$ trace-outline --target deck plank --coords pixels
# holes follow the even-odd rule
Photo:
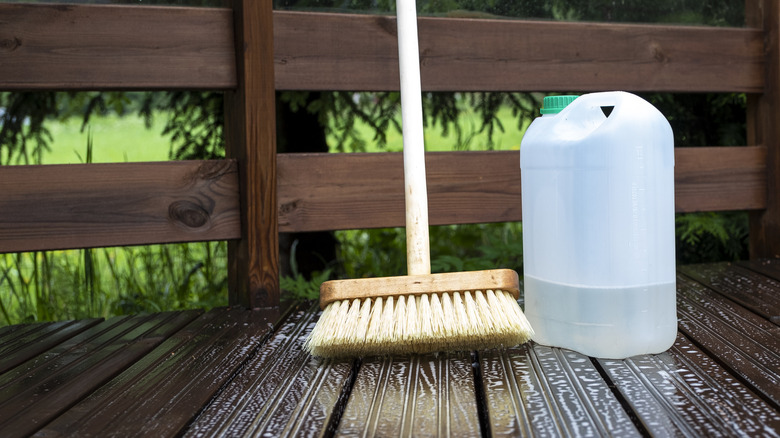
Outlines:
[[[762,260],[741,261],[737,263],[738,265],[746,268],[776,280],[780,280],[780,259],[760,259]]]
[[[183,436],[219,435],[224,436],[286,436],[315,435],[329,424],[343,387],[348,380],[352,366],[351,362],[320,361],[311,357],[303,349],[303,345],[319,314],[318,308],[312,308],[306,311],[300,310],[294,312],[252,358],[244,366],[240,372],[195,420]]]
[[[777,293],[780,282],[748,264],[719,264],[681,269],[678,278],[679,333],[674,347],[662,354],[637,356],[624,360],[593,359],[572,351],[530,343],[512,349],[433,355],[365,358],[353,361],[330,361],[310,357],[302,347],[320,314],[316,305],[296,306],[273,326],[267,315],[241,308],[219,308],[201,315],[198,311],[115,318],[97,323],[90,321],[6,327],[0,333],[0,351],[22,353],[26,360],[0,374],[0,427],[3,436],[104,435],[129,436],[380,436],[412,434],[430,436],[539,435],[698,436],[721,435],[774,436],[780,429],[780,396],[777,383],[780,376],[780,327],[746,306],[747,298],[731,299],[759,288],[764,296]],[[44,341],[32,357],[25,342]],[[80,324],[90,325],[79,332],[72,332]],[[52,336],[65,338],[57,342],[45,341]],[[703,280],[686,275],[690,270]],[[776,267],[763,264],[765,272]]]
[[[743,384],[684,336],[679,334],[675,344],[668,352],[656,355],[642,355],[623,360],[598,360],[600,364],[648,433],[654,436],[683,436],[690,437],[713,436],[773,436],[780,428],[780,417],[777,410]]]
[[[780,325],[780,281],[765,276],[732,263],[721,263],[690,265],[680,267],[680,271],[686,275],[696,280],[764,317],[776,324]]]
[[[43,353],[6,373],[0,375],[0,428],[5,436],[25,436],[34,432],[88,395],[155,347],[167,335],[178,330],[194,318],[198,312],[193,311],[130,317],[116,317],[88,329],[50,350]]]
[[[780,327],[728,299],[707,287],[684,276],[678,276],[678,323],[680,330],[736,375],[741,375],[743,380],[780,410],[780,331]]]
[[[531,343],[504,351],[490,351],[482,355],[481,364],[491,431],[494,436],[602,436],[610,434],[614,436],[641,436],[637,429],[588,357],[572,351]]]
[[[219,308],[206,313],[163,341],[158,347],[144,356],[121,374],[108,382],[39,432],[39,436],[62,435],[120,436],[136,435],[145,436],[170,436],[179,434],[185,427],[243,363],[248,355],[267,335],[269,328],[264,319],[244,309]]]
[[[0,337],[0,373],[3,373],[46,351],[102,321],[101,319],[86,319],[83,320],[9,326],[2,333]]]
[[[413,433],[422,436],[480,436],[480,428],[472,367],[470,355],[466,353],[378,358],[370,358],[363,360],[348,403],[345,409],[338,428],[338,435],[376,437],[387,436],[408,436]]]

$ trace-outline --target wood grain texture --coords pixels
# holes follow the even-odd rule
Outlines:
[[[472,364],[467,354],[457,354],[451,353],[364,359],[337,430],[339,436],[383,437],[390,436],[480,436],[480,428],[477,410]]]
[[[56,345],[0,377],[0,424],[4,436],[29,436],[140,359],[150,352],[168,336],[176,332],[198,316],[200,310],[137,316],[123,316],[110,319]]]
[[[279,231],[304,231],[390,227],[404,226],[403,170],[401,154],[377,153],[373,154],[279,154]],[[426,154],[430,225],[515,221],[522,220],[519,151],[501,151],[497,152],[439,152]],[[676,208],[678,212],[757,209],[765,207],[765,149],[760,147],[721,147],[717,148],[676,148]]]
[[[3,89],[156,89],[229,88],[235,86],[235,68],[232,15],[230,9],[210,9],[202,8],[70,5],[0,4],[0,76]]]
[[[236,239],[253,234],[258,249],[268,242],[268,251],[274,247],[272,230],[261,231],[273,218],[259,219],[259,215],[272,214],[259,199],[276,195],[268,192],[267,183],[255,182],[249,192],[239,196],[236,161],[219,161],[35,166],[9,166],[0,170],[0,252],[6,252],[191,241]],[[278,212],[280,232],[404,226],[402,157],[398,154],[279,154]],[[514,221],[522,220],[520,175],[517,152],[452,152],[427,154],[430,223],[434,225]],[[676,203],[678,212],[723,210],[760,209],[766,204],[765,149],[761,147],[724,147],[720,148],[677,148],[676,153]],[[239,204],[243,200],[260,224],[241,232]],[[260,270],[275,269],[270,264]]]
[[[675,203],[677,212],[743,210],[755,210],[765,208],[767,204],[767,185],[766,164],[767,148],[760,146],[751,147],[709,147],[675,148]]]
[[[0,426],[4,436],[430,436],[776,436],[780,428],[777,377],[778,346],[777,325],[683,273],[678,277],[680,329],[675,345],[664,353],[637,356],[623,360],[602,360],[530,342],[515,348],[465,353],[368,358],[344,362],[318,360],[308,356],[302,346],[319,314],[313,303],[286,310],[270,319],[265,313],[236,308],[219,308],[201,315],[196,311],[117,317],[101,323],[93,320],[0,328],[0,350],[8,357],[23,355],[17,364],[0,372]],[[706,278],[719,278],[730,272],[744,273],[746,267],[775,271],[775,266],[749,264],[709,266],[720,273]],[[780,290],[774,279],[741,279],[734,287]],[[34,353],[17,348],[28,341],[45,343]]]
[[[747,269],[730,263],[717,263],[712,264],[688,265],[680,267],[680,272],[713,289],[770,321],[780,326],[780,281],[770,278]]]
[[[238,88],[225,94],[225,123],[227,156],[238,160],[240,178],[241,240],[229,243],[229,299],[232,304],[241,304],[250,308],[280,307],[277,199],[275,98],[274,81],[272,0],[243,0],[235,2],[237,80]]]
[[[315,307],[311,307],[306,311],[293,312],[247,362],[237,374],[190,426],[184,436],[315,436],[322,433],[331,422],[343,388],[350,375],[352,362],[324,361],[313,358],[304,350],[303,345],[319,315]]]
[[[624,405],[635,417],[647,436],[680,436],[687,437],[744,435],[749,436],[773,436],[780,427],[780,419],[775,408],[759,397],[715,360],[684,336],[679,333],[675,345],[667,352],[655,355],[641,355],[622,360],[599,359],[598,364],[624,400]]]
[[[751,215],[750,222],[750,255],[751,259],[780,257],[780,4],[775,0],[746,1],[746,14],[748,25],[763,29],[765,41],[765,65],[763,72],[765,85],[763,94],[749,96],[747,110],[747,141],[751,144],[762,144],[767,147],[766,174],[767,203],[766,208]]]
[[[759,92],[763,87],[763,37],[760,30],[605,23],[571,23],[542,21],[420,18],[418,22],[421,62],[422,88],[429,91],[601,91],[608,89],[643,91],[714,91]],[[385,16],[284,12],[275,12],[276,41],[277,89],[365,90],[399,90],[395,18]]]
[[[329,304],[335,301],[369,297],[374,298],[404,295],[410,296],[435,293],[439,294],[468,291],[500,290],[513,294],[517,299],[519,295],[519,278],[516,271],[509,269],[493,269],[488,270],[388,277],[335,280],[324,282],[320,288],[320,308],[324,309]]]
[[[145,436],[166,437],[179,436],[192,420],[228,381],[246,360],[246,356],[266,338],[270,330],[268,322],[247,310],[236,308],[221,308],[209,311],[174,333],[157,336],[144,356],[136,358],[122,373],[114,373],[111,379],[95,389],[65,413],[47,425],[38,433],[48,436]]]
[[[210,161],[32,166],[3,166],[0,170],[0,252],[29,251],[34,250],[230,239],[239,238],[238,180],[235,162],[227,160]]]
[[[682,275],[678,275],[677,282],[678,288],[677,303],[679,327],[681,331],[731,372],[742,376],[742,381],[776,408],[780,408],[780,327],[764,318],[696,281]]]
[[[4,327],[4,331],[0,336],[0,373],[4,373],[40,354],[45,352],[87,329],[101,322],[101,319],[86,319],[88,320],[53,322],[49,323],[20,325]]]
[[[419,19],[422,81],[423,90],[494,91],[591,91],[611,89],[642,91],[709,91],[760,92],[764,85],[763,35],[759,29],[715,28],[674,26],[438,18]],[[233,24],[230,10],[217,8],[174,8],[131,6],[4,4],[0,6],[0,67],[1,89],[135,89],[190,88],[233,89],[237,84],[233,45]],[[399,86],[394,17],[365,15],[276,11],[273,15],[277,88],[307,90],[397,90]]]
[[[480,364],[489,422],[492,436],[605,436],[638,437],[642,436],[632,422],[628,414],[621,408],[620,403],[588,357],[572,351],[530,343],[504,350],[492,350],[481,353]]]

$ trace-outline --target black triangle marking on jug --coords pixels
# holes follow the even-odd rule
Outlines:
[[[614,106],[601,106],[600,108],[606,117],[609,117],[613,110],[614,110]]]

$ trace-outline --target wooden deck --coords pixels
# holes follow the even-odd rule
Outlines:
[[[317,361],[302,351],[302,343],[318,318],[318,309],[310,304],[293,307],[280,316],[235,308],[167,313],[6,327],[0,329],[0,429],[2,436],[135,436],[329,436],[334,435],[395,436],[409,434],[419,436],[588,436],[612,434],[616,436],[779,436],[780,427],[780,261],[684,266],[679,269],[678,294],[679,335],[674,346],[664,354],[639,356],[624,360],[597,360],[570,351],[530,344],[506,350],[339,361]]]

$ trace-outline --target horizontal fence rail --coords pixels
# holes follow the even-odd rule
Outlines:
[[[144,163],[51,165],[41,166],[0,166],[0,252],[4,252],[195,241],[234,239],[240,237],[240,216],[238,200],[237,164],[230,160]]]
[[[420,18],[418,23],[422,88],[431,91],[588,91],[619,89],[635,91],[714,91],[757,92],[763,89],[763,36],[761,30],[749,29],[536,21],[430,18]],[[395,18],[384,16],[276,12],[275,19],[277,89],[397,90],[399,86]]]
[[[764,86],[763,35],[760,29],[621,24],[442,18],[419,18],[422,86],[426,91],[590,91],[601,90],[713,92],[761,92]],[[232,13],[229,9],[99,5],[0,4],[0,89],[230,89],[236,86],[235,58]],[[388,16],[276,11],[274,17],[276,89],[292,90],[346,90],[351,91],[398,90],[396,19]]]
[[[0,89],[220,89],[236,87],[236,80],[232,14],[230,9],[75,5],[0,4]]]
[[[307,231],[404,226],[403,169],[401,153],[371,153],[362,154],[280,154],[278,162],[279,231]],[[496,151],[492,152],[439,152],[426,154],[430,224],[434,225],[518,221],[522,219],[519,151]],[[683,212],[762,209],[766,204],[766,149],[762,147],[702,147],[676,149],[675,183],[676,211]]]
[[[33,166],[4,166],[0,172],[0,252],[230,239],[240,238],[237,166],[233,160]],[[403,174],[402,157],[398,152],[368,154],[279,154],[278,161],[279,230],[284,232],[404,226]],[[493,152],[439,152],[427,154],[430,221],[432,225],[516,221],[522,219],[519,156],[517,151]],[[765,147],[720,147],[716,148],[677,148],[676,153],[676,207],[678,212],[762,209],[766,204]]]

